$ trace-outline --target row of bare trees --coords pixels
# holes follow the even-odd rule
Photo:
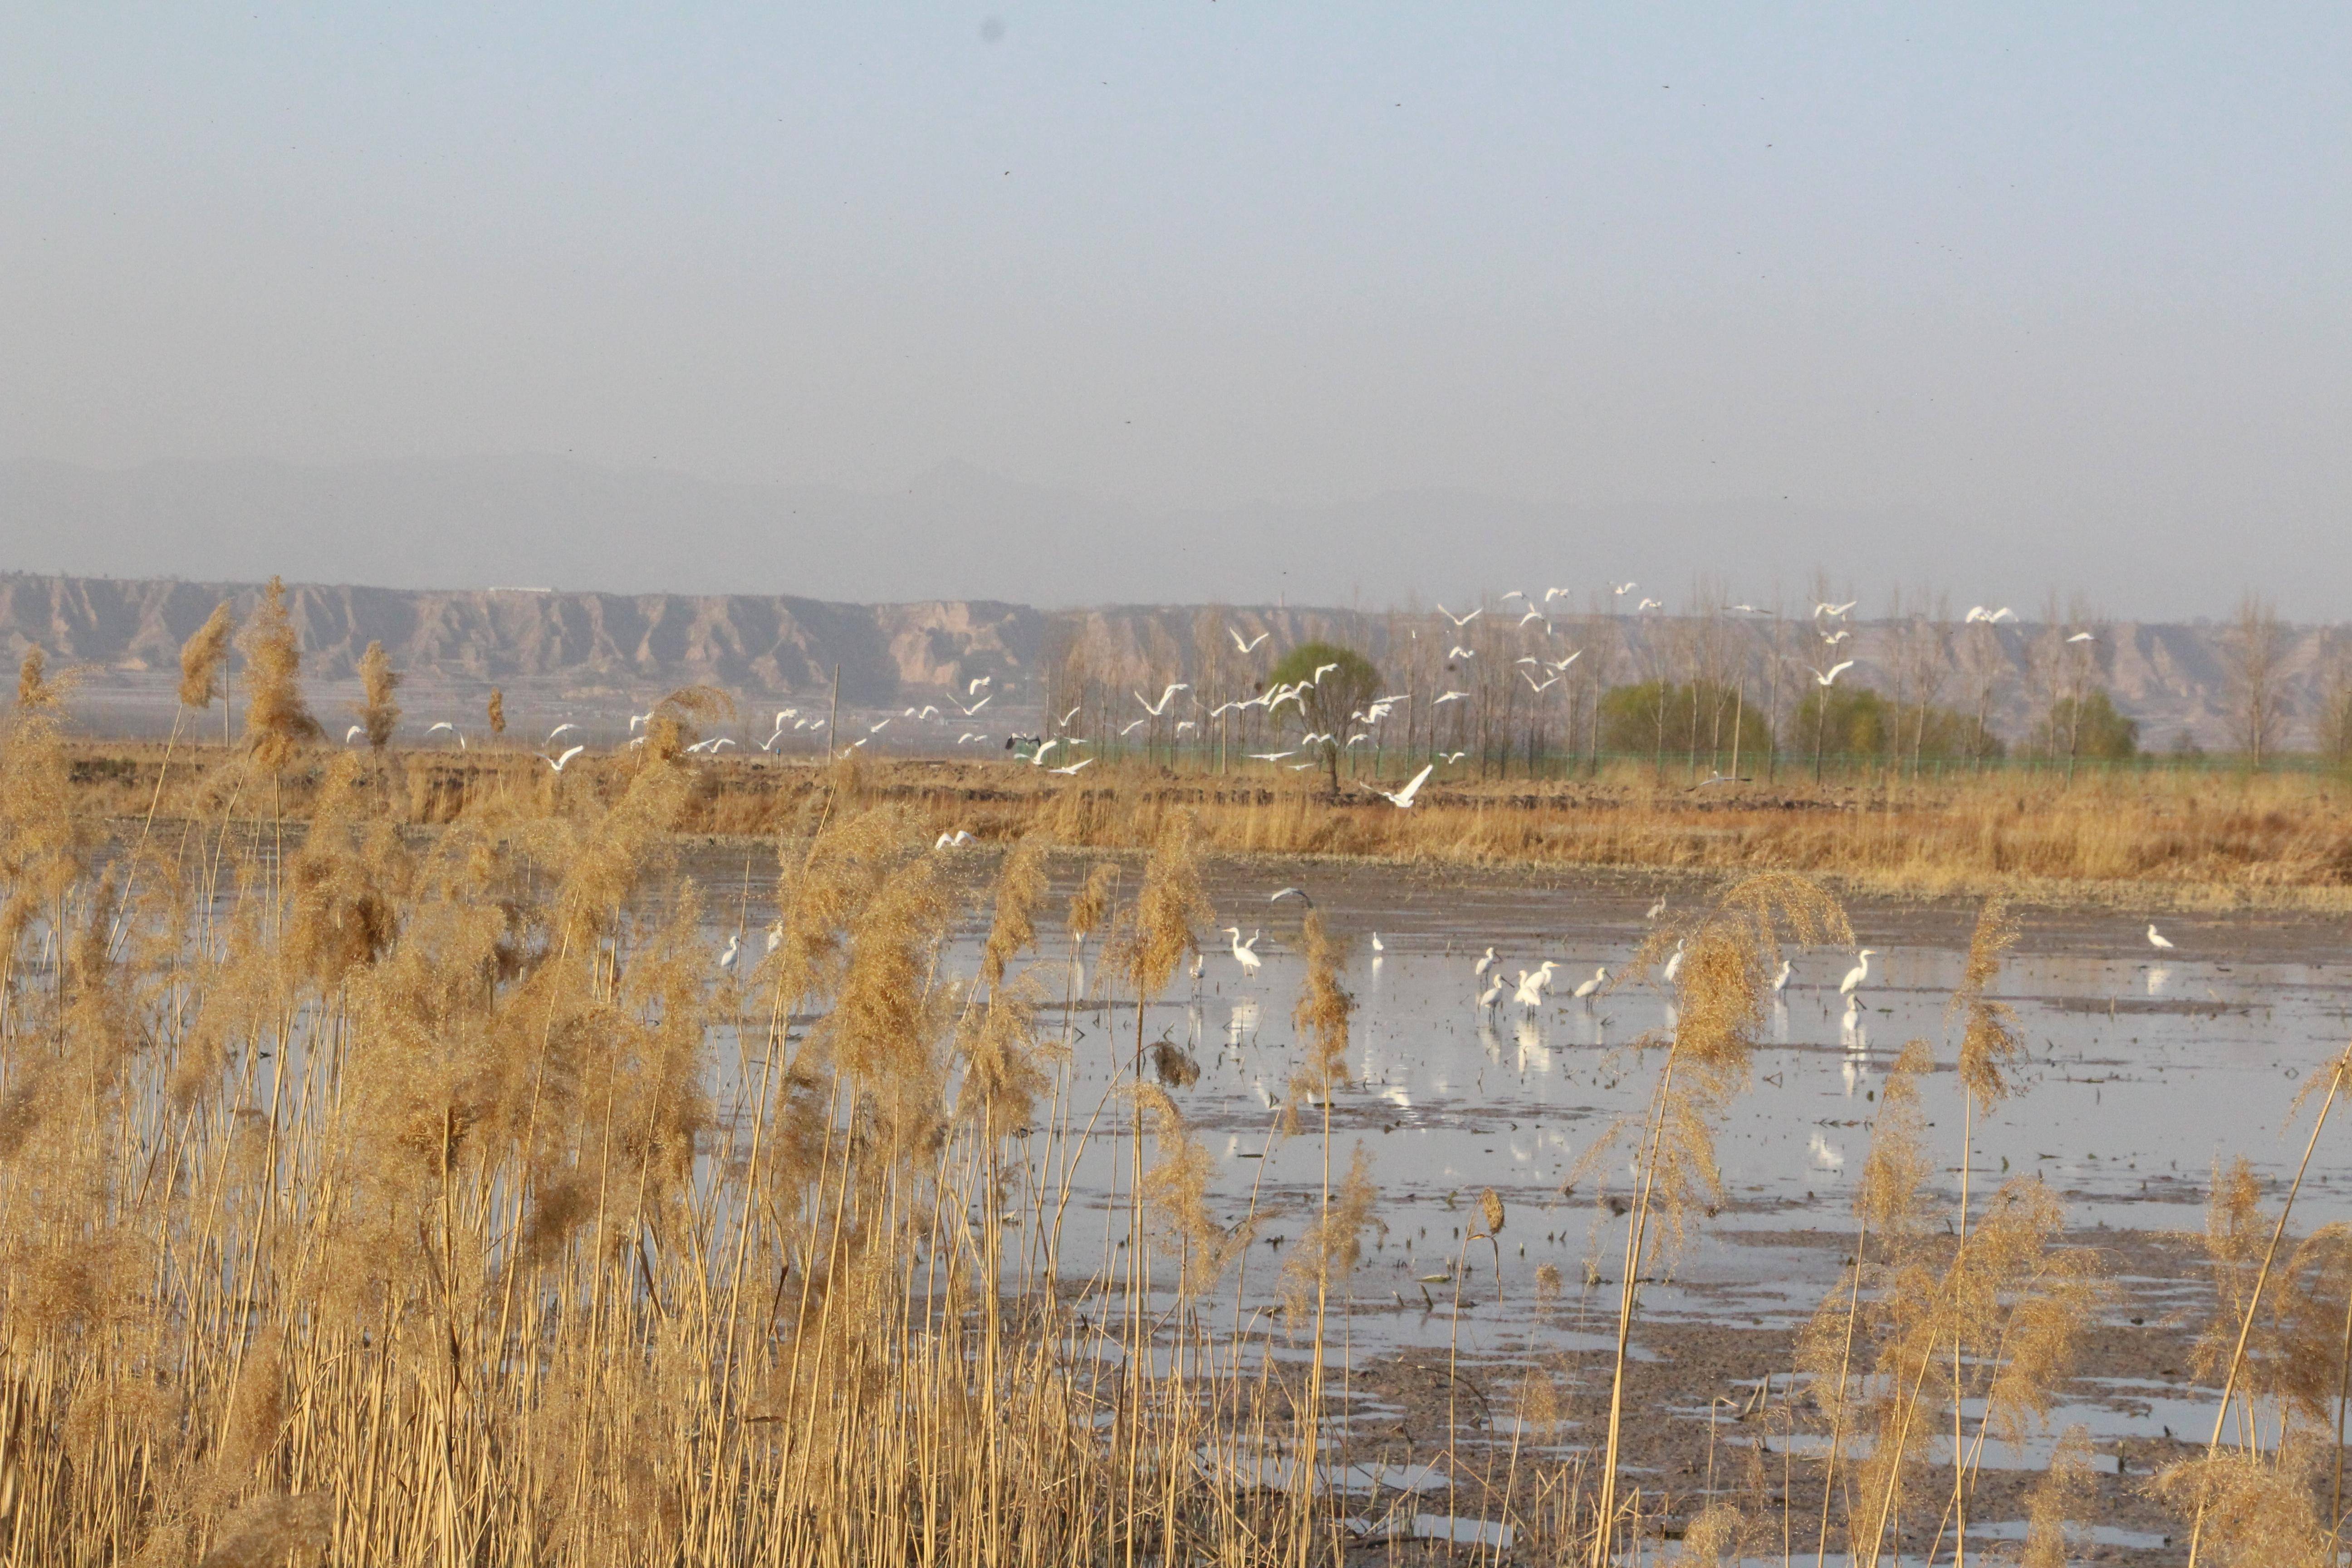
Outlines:
[[[1956,616],[1946,600],[1900,595],[1867,622],[1813,609],[1841,600],[1825,581],[1798,605],[1748,606],[1702,581],[1687,614],[1641,613],[1609,593],[1580,607],[1509,594],[1461,608],[1301,612],[1204,607],[1188,615],[1090,613],[1057,620],[1045,659],[1044,731],[1081,747],[1230,771],[1257,758],[1298,759],[1320,740],[1299,703],[1267,705],[1268,678],[1286,651],[1313,640],[1360,649],[1380,668],[1381,709],[1354,711],[1329,734],[1353,773],[1391,773],[1434,759],[1484,777],[1596,769],[1601,757],[1647,754],[1659,774],[1767,776],[1796,758],[1817,772],[1823,752],[1911,770],[2020,754],[2053,765],[2128,753],[2134,729],[2108,699],[2116,654],[2108,621],[2084,599],[2048,601],[2036,623]],[[2352,641],[2336,652],[2308,716],[2290,710],[2288,632],[2266,600],[2249,595],[2222,639],[2232,750],[2259,767],[2275,757],[2307,717],[2312,744],[2338,760],[2352,760]]]

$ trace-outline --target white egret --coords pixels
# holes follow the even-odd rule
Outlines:
[[[1522,616],[1517,625],[1524,626],[1529,620],[1540,620],[1545,617],[1542,611],[1530,607]]]
[[[457,741],[462,750],[467,749],[464,734],[450,721],[440,721],[429,727],[426,731],[427,735],[439,731],[448,731]]]
[[[979,701],[967,706],[960,702],[955,704],[967,719],[975,715],[978,711],[984,708],[992,700],[993,693],[982,698]]]
[[[1475,657],[1475,651],[1457,644],[1450,647],[1447,655],[1447,658],[1468,658]]]
[[[1474,976],[1484,977],[1496,963],[1496,949],[1492,946],[1487,946],[1484,954],[1474,965]]]
[[[1661,609],[1664,607],[1664,601],[1644,597],[1637,604],[1636,610],[1637,615],[1654,608]]]
[[[1056,728],[1066,728],[1070,721],[1082,709],[1083,703],[1075,706],[1062,716],[1056,722]]]
[[[1552,686],[1559,683],[1561,677],[1555,675],[1538,684],[1524,671],[1520,671],[1522,679],[1528,681],[1532,692],[1539,694]]]
[[[1119,730],[1118,734],[1123,738],[1136,729],[1149,722],[1149,718],[1134,720]]]
[[[646,725],[654,715],[651,710],[646,713],[629,715],[628,730],[633,732]]]
[[[1449,690],[1436,697],[1433,701],[1432,706],[1440,706],[1454,701],[1467,700],[1470,694],[1465,691]]]
[[[1552,587],[1547,589],[1544,597],[1547,604],[1557,598],[1569,596],[1573,590],[1564,587]]]
[[[1843,627],[1834,634],[1823,634],[1822,639],[1825,645],[1833,647],[1846,640],[1853,635],[1851,627]]]
[[[1238,927],[1223,928],[1232,939],[1232,953],[1246,976],[1255,976],[1262,963],[1262,958],[1253,951],[1256,936],[1253,935],[1250,944],[1244,944],[1241,940]]]
[[[551,746],[562,735],[567,732],[580,732],[580,726],[572,722],[565,722],[558,725],[549,732],[545,743]]]
[[[1850,998],[1868,979],[1868,960],[1876,954],[1877,950],[1861,949],[1857,952],[1858,963],[1843,978],[1840,986],[1841,994]]]
[[[1297,887],[1286,887],[1269,896],[1268,902],[1277,902],[1288,899],[1297,899],[1310,909],[1315,907],[1314,899],[1303,889]]]
[[[346,745],[365,734],[364,727],[358,725],[353,725],[347,730],[346,738]]]
[[[877,733],[894,721],[887,717],[869,726],[868,732],[870,736]]]
[[[1784,991],[1792,973],[1792,962],[1784,958],[1771,984],[1771,988],[1777,996]]]
[[[951,833],[942,832],[934,843],[935,851],[965,847],[976,841],[975,837],[968,830],[960,828]]]
[[[2090,643],[2097,640],[2094,633],[2084,631],[2068,637],[2065,640],[2069,644]]]
[[[1513,998],[1525,1013],[1531,1012],[1541,1006],[1542,1001],[1543,978],[1540,971],[1532,973],[1523,970],[1519,972]]]
[[[1611,584],[1612,591],[1614,595],[1621,597],[1638,585],[1637,582],[1630,580],[1622,584]]]
[[[1157,704],[1148,701],[1140,697],[1139,692],[1134,694],[1148,714],[1155,718],[1163,715],[1171,700],[1178,692],[1190,689],[1189,683],[1171,683],[1164,689]]]
[[[571,760],[585,750],[584,745],[575,744],[563,752],[558,756],[551,757],[543,753],[535,753],[539,759],[547,763],[555,773],[560,774]]]
[[[1046,770],[1051,773],[1066,776],[1074,775],[1087,766],[1091,765],[1095,759],[1091,758],[1085,758],[1068,765]]]
[[[1263,631],[1255,637],[1245,642],[1238,630],[1229,627],[1228,632],[1239,652],[1245,656],[1253,652],[1271,636],[1270,631]]]
[[[2147,939],[2151,947],[2162,951],[2173,951],[2175,946],[2171,941],[2161,935],[2154,923],[2150,922],[2147,930]]]
[[[2005,605],[1993,611],[1981,605],[1970,607],[1964,618],[1966,623],[1983,622],[1989,624],[1998,624],[2003,621],[2015,619],[2014,612]]]
[[[1440,603],[1437,606],[1441,613],[1458,629],[1483,614],[1483,608],[1475,608],[1465,616],[1455,616]]]
[[[1662,978],[1668,984],[1675,983],[1685,952],[1687,938],[1678,938],[1675,947],[1664,967]]]
[[[723,972],[732,972],[738,963],[741,936],[740,931],[731,935],[725,950],[718,961],[718,967]]]
[[[1645,921],[1654,922],[1662,916],[1668,907],[1668,900],[1664,895],[1661,895],[1645,912]]]
[[[1608,973],[1603,966],[1597,968],[1593,977],[1579,984],[1571,994],[1577,1000],[1588,1000],[1608,982]]]
[[[1295,754],[1295,749],[1267,753],[1246,753],[1248,759],[1276,763]]]
[[[1843,617],[1858,605],[1859,600],[1839,605],[1822,603],[1816,603],[1812,613],[1816,618],[1825,616]]]
[[[1441,759],[1449,765],[1460,763],[1466,755],[1466,751],[1456,751],[1450,753],[1440,753]]]
[[[1853,666],[1856,661],[1850,659],[1835,664],[1826,673],[1813,667],[1807,667],[1815,676],[1819,685],[1824,688],[1832,687],[1838,676]]]
[[[1477,1005],[1482,1010],[1492,1011],[1498,1002],[1502,992],[1509,983],[1498,971],[1477,998]]]
[[[1401,790],[1396,792],[1376,791],[1398,808],[1408,809],[1412,806],[1418,792],[1433,771],[1433,764],[1427,764]]]
[[[771,923],[766,930],[766,950],[772,953],[783,942],[783,922],[781,917],[775,921]]]
[[[1372,950],[1376,954],[1385,952],[1384,944],[1379,932],[1375,931],[1370,934],[1370,944]]]

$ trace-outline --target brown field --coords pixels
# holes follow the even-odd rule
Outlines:
[[[1703,790],[1655,784],[1632,766],[1588,783],[1432,781],[1412,810],[1400,812],[1358,784],[1338,793],[1289,773],[1222,777],[1113,763],[1065,779],[1021,764],[862,759],[849,776],[854,799],[906,807],[928,832],[970,830],[984,841],[1011,842],[1037,833],[1068,847],[1133,850],[1150,846],[1178,812],[1190,816],[1204,853],[1342,857],[1495,867],[1634,868],[1686,874],[1795,870],[1874,895],[1979,896],[1998,889],[2025,900],[2214,909],[2251,906],[2334,911],[2352,908],[2352,785],[2326,774],[2162,772],[2080,778],[1997,773],[1937,784],[1727,785]],[[561,778],[527,751],[394,750],[369,763],[397,817],[416,826],[546,819],[595,810],[622,797],[635,772],[634,754],[577,758]],[[123,820],[220,813],[307,817],[331,753],[305,756],[267,798],[220,795],[217,780],[235,753],[215,744],[164,746],[84,741],[70,745],[79,809]],[[692,782],[676,829],[686,834],[764,837],[800,831],[826,794],[818,763],[688,758]]]

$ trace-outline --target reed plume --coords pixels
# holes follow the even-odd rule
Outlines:
[[[506,731],[507,722],[502,690],[495,687],[490,689],[486,707],[486,717],[488,729],[493,737],[502,737]]]
[[[247,742],[257,764],[268,772],[280,772],[295,759],[302,746],[321,738],[321,727],[309,710],[299,687],[300,655],[295,630],[286,605],[282,580],[273,576],[240,638],[247,663],[249,691],[246,726]]]
[[[180,653],[181,677],[177,693],[179,704],[188,708],[205,709],[223,693],[223,675],[236,631],[236,621],[230,601],[220,602],[198,630],[184,642]]]
[[[401,681],[380,641],[371,641],[359,664],[364,700],[354,707],[371,748],[380,752],[390,741],[402,712],[394,696]]]

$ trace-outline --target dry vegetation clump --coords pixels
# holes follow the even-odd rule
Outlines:
[[[998,842],[1040,834],[1062,847],[1149,850],[1173,815],[1190,815],[1201,853],[1327,855],[1487,866],[1650,868],[1736,875],[1769,870],[1798,872],[1869,892],[2126,899],[2135,902],[2352,908],[2352,795],[2326,775],[2168,773],[2063,780],[1996,774],[1881,788],[1798,782],[1707,793],[1662,786],[1635,772],[1560,784],[1432,783],[1410,813],[1359,791],[1333,797],[1289,779],[1180,775],[1132,763],[1105,763],[1071,781],[1042,776],[1038,770],[870,759],[854,751],[860,782],[848,793],[817,763],[722,753],[698,756],[697,790],[677,826],[687,833],[798,837],[806,813],[834,799],[889,800],[918,813],[930,834],[964,827]],[[638,750],[576,759],[555,792],[545,767],[523,751],[404,753],[414,820],[438,825],[499,806],[543,812],[556,794],[610,804],[636,765]],[[163,753],[138,744],[78,743],[90,813],[130,816],[143,811],[160,782]],[[730,711],[717,692],[679,694],[655,744],[682,749]],[[298,765],[283,774],[281,808],[290,821],[305,813],[317,773]],[[192,780],[225,765],[216,748],[179,746],[181,778]],[[204,813],[184,793],[165,812]]]

